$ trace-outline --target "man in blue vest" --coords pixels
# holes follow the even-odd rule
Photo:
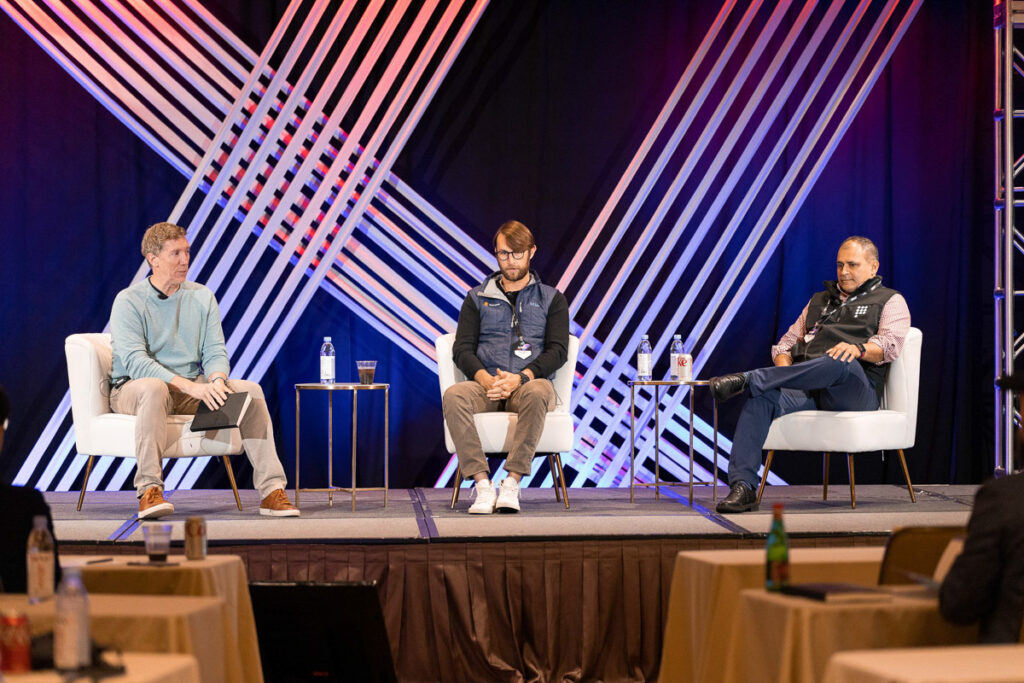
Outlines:
[[[550,379],[567,360],[569,329],[568,303],[563,293],[543,283],[529,266],[537,248],[531,230],[517,221],[508,221],[497,230],[493,242],[499,269],[468,293],[461,308],[453,349],[454,364],[470,379],[451,386],[443,396],[442,409],[456,448],[463,477],[475,479],[475,501],[468,511],[473,514],[489,514],[496,510],[516,513],[520,508],[519,481],[529,472],[547,412],[555,407],[556,395]],[[494,411],[516,411],[518,418],[505,464],[507,475],[498,490],[489,478],[489,469],[475,425],[474,414]]]
[[[709,387],[716,401],[722,402],[745,391],[749,396],[737,424],[729,466],[730,493],[716,506],[719,513],[736,513],[757,509],[756,491],[762,448],[773,419],[801,410],[857,411],[878,409],[889,365],[900,355],[910,326],[910,314],[904,298],[897,291],[880,286],[878,251],[871,239],[854,236],[842,242],[836,260],[837,280],[825,282],[826,290],[814,295],[797,320],[772,350],[773,367],[711,378]]]

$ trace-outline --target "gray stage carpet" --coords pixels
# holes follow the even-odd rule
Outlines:
[[[175,514],[163,519],[173,525],[174,540],[182,540],[184,519],[195,514],[207,519],[209,539],[214,544],[269,542],[358,543],[415,543],[482,540],[605,539],[659,537],[738,539],[767,534],[773,502],[785,502],[787,530],[794,536],[865,535],[887,534],[896,526],[966,524],[977,486],[916,486],[917,503],[911,503],[906,488],[892,485],[857,486],[857,508],[851,509],[848,487],[834,486],[823,501],[820,486],[784,486],[767,488],[759,512],[723,516],[715,512],[710,488],[695,489],[694,506],[688,506],[684,490],[664,490],[658,500],[653,490],[637,491],[635,504],[629,502],[629,489],[569,489],[571,510],[555,500],[553,489],[524,489],[520,514],[468,515],[472,492],[465,488],[454,511],[449,508],[451,489],[391,489],[385,508],[383,492],[359,492],[353,513],[349,494],[336,493],[331,507],[326,493],[302,493],[300,519],[276,519],[258,515],[259,496],[253,490],[241,490],[243,511],[237,510],[230,490],[172,490],[166,497],[177,506]],[[133,492],[88,492],[82,511],[75,511],[76,493],[47,493],[57,536],[62,542],[141,543],[140,526],[135,518],[137,503]],[[718,497],[726,495],[726,489],[719,486]]]

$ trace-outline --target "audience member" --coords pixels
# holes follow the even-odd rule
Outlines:
[[[27,588],[26,553],[28,537],[33,528],[33,518],[38,515],[46,516],[50,533],[54,535],[55,585],[61,578],[56,538],[49,507],[41,493],[35,489],[0,483],[0,518],[4,519],[0,527],[0,590],[10,593],[25,593]],[[4,438],[8,426],[10,407],[7,393],[0,386],[0,457],[2,457]]]
[[[1019,643],[1024,612],[1024,493],[1024,472],[988,481],[978,490],[968,525],[967,535],[962,553],[957,557],[940,588],[940,610],[944,618],[955,624],[969,624],[979,622],[979,643]]]

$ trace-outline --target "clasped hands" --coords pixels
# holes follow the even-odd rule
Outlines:
[[[516,373],[511,373],[498,368],[496,376],[485,374],[489,381],[481,376],[478,380],[485,388],[487,398],[493,401],[498,401],[508,399],[510,394],[521,386],[522,378]]]

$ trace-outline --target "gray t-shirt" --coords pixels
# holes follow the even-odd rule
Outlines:
[[[121,291],[114,300],[111,316],[111,328],[113,355],[112,379],[116,381],[121,378],[137,379],[151,377],[168,382],[177,375],[191,380],[201,374],[228,373],[230,368],[217,303],[211,290],[197,283],[185,281],[175,293],[163,300],[147,278]]]

